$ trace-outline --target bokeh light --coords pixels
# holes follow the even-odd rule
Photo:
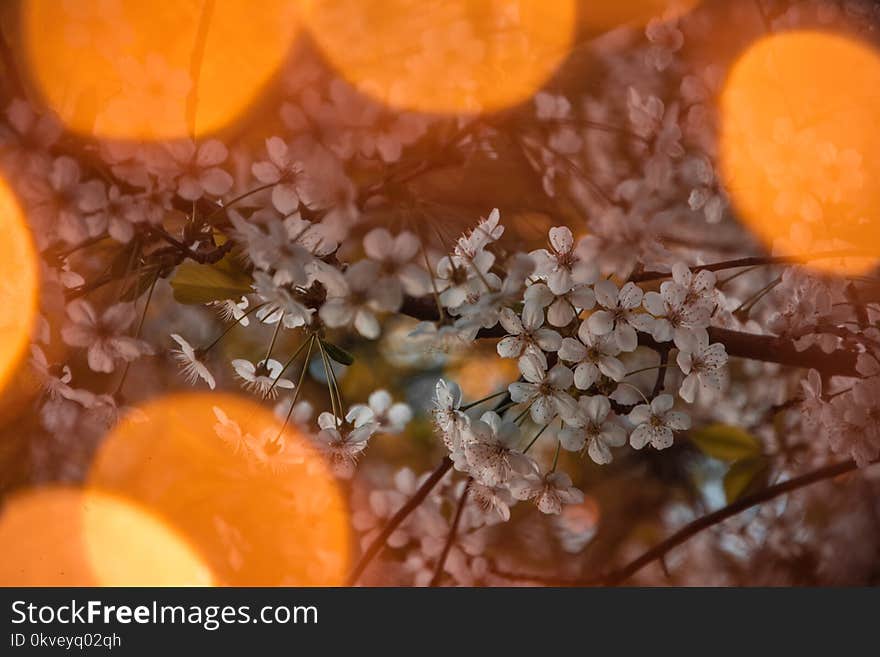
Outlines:
[[[0,177],[0,264],[0,307],[4,308],[0,321],[0,392],[6,386],[20,361],[29,341],[37,311],[39,279],[37,256],[22,212],[13,192],[4,180]]]
[[[576,24],[576,1],[571,0],[449,0],[426,2],[422,0],[303,0],[303,21],[337,72],[363,92],[394,107],[433,113],[471,113],[496,110],[514,105],[532,96],[554,72],[569,52]]]
[[[191,393],[160,398],[147,403],[117,425],[99,449],[88,478],[91,485],[117,493],[155,511],[197,547],[220,582],[227,585],[341,585],[349,565],[350,532],[344,500],[321,455],[293,429],[281,430],[281,424],[267,409],[245,398],[227,394]]]
[[[844,36],[812,31],[796,31],[766,37],[752,45],[733,66],[721,97],[720,168],[736,209],[749,228],[770,246],[774,244],[783,252],[794,255],[853,248],[880,254],[880,130],[880,55],[869,46]],[[876,256],[810,260],[813,267],[836,273],[861,273],[875,266]]]
[[[258,6],[248,0],[25,0],[21,10],[23,40],[30,75],[43,97],[73,131],[116,139],[161,139],[203,135],[224,128],[250,108],[258,94],[280,67],[298,31],[296,0],[262,0]]]
[[[0,539],[4,552],[0,565],[0,585],[11,586],[204,586],[214,583],[210,571],[195,551],[163,522],[147,511],[120,498],[96,490],[84,491],[75,488],[58,486],[31,490],[16,494],[6,500],[0,519]]]

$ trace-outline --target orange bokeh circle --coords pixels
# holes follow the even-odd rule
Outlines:
[[[864,252],[867,257],[839,257],[808,260],[810,265],[823,271],[840,274],[863,273],[876,265],[880,250],[880,54],[871,47],[847,36],[811,31],[797,31],[768,36],[753,44],[731,68],[721,99],[720,163],[723,179],[740,218],[759,238],[787,254],[848,251]]]
[[[432,113],[472,113],[496,110],[514,105],[532,96],[556,70],[569,51],[575,33],[577,8],[575,0],[446,0],[432,3],[419,0],[302,0],[303,23],[337,72],[361,91],[393,107]]]
[[[269,410],[250,400],[236,395],[209,393],[186,393],[155,399],[138,408],[113,429],[99,449],[89,475],[89,484],[134,500],[157,513],[199,550],[220,583],[231,585],[341,585],[349,566],[350,538],[349,518],[344,499],[322,456],[295,429],[285,429]]]
[[[4,388],[15,371],[27,347],[32,331],[38,307],[39,265],[28,227],[14,193],[5,181],[0,177],[0,266],[0,307],[4,308],[0,320],[0,392]]]
[[[244,114],[283,62],[298,32],[297,0],[263,0],[256,4],[248,0],[78,0],[74,3],[57,0],[24,0],[21,9],[21,31],[29,76],[46,101],[72,131],[107,138],[127,140],[197,137],[222,129]]]
[[[0,563],[0,586],[204,586],[213,584],[211,572],[196,551],[164,522],[148,511],[124,499],[96,490],[86,491],[71,487],[53,486],[16,493],[6,500],[0,518],[0,542],[4,547],[4,555]]]

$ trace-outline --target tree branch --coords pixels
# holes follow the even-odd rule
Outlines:
[[[387,539],[393,532],[422,502],[428,495],[434,487],[450,469],[453,465],[451,460],[447,455],[411,498],[392,517],[386,524],[378,535],[370,544],[357,563],[347,579],[347,586],[354,586],[366,568],[383,549]]]
[[[729,269],[767,265],[790,264],[803,264],[808,261],[844,257],[875,257],[879,255],[876,251],[853,249],[843,249],[816,253],[788,256],[752,256],[704,265],[697,265],[690,268],[691,272],[708,271],[719,271]],[[629,280],[635,283],[663,279],[671,277],[671,272],[645,271],[632,276]]]
[[[774,499],[785,494],[824,480],[830,479],[858,469],[855,461],[849,460],[828,465],[746,496],[716,511],[691,522],[623,567],[598,576],[581,579],[569,579],[550,576],[514,573],[494,568],[495,574],[512,580],[531,581],[554,586],[618,586],[647,565],[656,560],[661,559],[670,551],[704,530],[720,523],[752,507]]]
[[[452,546],[457,536],[460,523],[467,500],[470,489],[472,478],[468,478],[456,508],[455,514],[445,544],[436,564],[434,573],[429,585],[430,587],[434,587],[438,585],[442,576],[446,561]]]
[[[799,351],[792,340],[778,336],[754,334],[717,327],[708,328],[710,341],[723,343],[727,352],[730,356],[775,363],[800,368],[813,368],[828,376],[835,375],[853,377],[859,376],[855,368],[857,353],[841,348],[829,354],[816,347],[812,347]],[[436,307],[431,297],[406,297],[400,312],[406,315],[422,321],[437,321],[438,317]],[[482,329],[477,333],[477,338],[493,338],[502,337],[505,333],[503,327],[497,325],[489,329]],[[639,344],[659,351],[666,346],[662,343],[656,342],[649,334],[639,333]]]

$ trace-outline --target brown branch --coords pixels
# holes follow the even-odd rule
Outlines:
[[[568,579],[542,575],[518,574],[496,568],[492,570],[498,575],[512,580],[531,581],[556,586],[618,586],[647,565],[663,557],[674,548],[684,543],[697,534],[734,516],[754,506],[767,502],[785,494],[821,481],[834,478],[857,469],[856,462],[849,460],[826,466],[746,496],[716,511],[691,522],[623,567],[598,576],[580,579]]]
[[[842,348],[827,354],[817,347],[811,347],[798,352],[793,340],[778,336],[754,334],[717,327],[708,328],[710,341],[723,343],[730,356],[775,363],[800,368],[815,368],[823,374],[853,377],[859,376],[855,368],[857,353]],[[431,297],[406,297],[400,313],[424,321],[437,321],[437,309]],[[501,326],[496,326],[490,329],[482,329],[477,333],[477,338],[493,338],[502,337],[505,332]],[[639,333],[639,344],[661,351],[666,345],[656,342],[649,334]]]
[[[695,273],[701,271],[717,271],[738,268],[768,265],[791,264],[803,264],[808,261],[844,257],[876,257],[880,255],[875,251],[852,249],[846,249],[790,256],[753,256],[709,264],[692,266],[690,270]],[[635,283],[663,279],[671,277],[671,272],[645,271],[632,276],[629,280]]]
[[[453,521],[444,546],[436,564],[434,574],[428,586],[433,587],[438,585],[442,576],[446,560],[458,534],[458,530],[470,489],[472,478],[468,478],[463,491],[458,502]]]
[[[347,586],[354,586],[366,568],[385,546],[386,540],[393,532],[422,502],[428,495],[434,487],[450,469],[453,465],[451,460],[447,455],[411,498],[392,517],[386,524],[378,535],[370,544],[357,563],[347,579]]]

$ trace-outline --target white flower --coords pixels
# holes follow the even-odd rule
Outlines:
[[[727,355],[724,345],[720,343],[709,344],[708,333],[704,330],[689,333],[677,335],[675,341],[676,346],[679,350],[676,360],[679,367],[686,376],[682,383],[679,394],[685,401],[692,403],[700,386],[720,391],[722,384],[722,373],[727,360]]]
[[[484,250],[486,246],[500,239],[504,231],[504,226],[500,225],[500,211],[496,208],[491,211],[488,217],[480,222],[475,229],[466,236],[461,237],[458,241],[455,248],[455,254],[464,259],[472,259]]]
[[[471,422],[464,445],[465,454],[472,476],[478,481],[490,487],[495,487],[507,482],[514,473],[526,474],[534,470],[535,464],[530,458],[515,449],[520,436],[519,428],[516,424],[503,420],[497,413],[490,411],[483,414],[478,421]]]
[[[320,318],[330,327],[339,327],[353,324],[358,333],[369,339],[376,339],[381,331],[375,312],[392,312],[398,310],[403,302],[400,288],[379,281],[379,264],[369,260],[362,260],[348,267],[343,275],[332,275],[332,284],[327,278],[323,279],[328,289],[328,298],[319,311]]]
[[[649,404],[643,404],[636,407],[629,413],[629,421],[636,425],[630,437],[630,445],[636,449],[641,449],[649,443],[658,450],[671,446],[673,442],[673,431],[690,429],[691,423],[690,417],[686,413],[671,411],[674,401],[672,396],[668,394],[660,394]]]
[[[466,461],[463,450],[463,437],[469,426],[469,418],[460,410],[461,402],[461,389],[456,383],[447,383],[444,379],[439,379],[435,387],[434,406],[433,413],[434,421],[442,436],[443,441],[450,453],[450,456],[458,469],[462,469],[466,465]]]
[[[655,339],[662,342],[678,337],[687,339],[686,334],[695,333],[709,326],[711,316],[715,306],[715,274],[706,270],[700,270],[695,276],[684,263],[676,263],[672,268],[673,280],[662,282],[659,294],[651,291],[644,295],[643,305],[655,318],[651,331]]]
[[[511,483],[510,490],[514,497],[520,500],[533,500],[540,511],[546,514],[559,514],[565,504],[578,504],[584,501],[583,493],[572,485],[570,477],[565,472],[551,472],[542,477],[534,474],[529,476],[520,478]]]
[[[122,193],[116,185],[112,185],[109,189],[100,209],[86,218],[90,236],[101,236],[105,231],[116,241],[122,243],[128,243],[134,235],[134,229],[133,222],[139,210],[134,197]]]
[[[252,173],[260,183],[273,185],[271,199],[275,208],[284,215],[288,215],[298,208],[301,198],[299,187],[303,170],[302,164],[292,159],[288,146],[281,138],[273,136],[266,140],[266,147],[270,160],[257,162],[252,165]]]
[[[853,385],[851,393],[834,397],[830,402],[838,418],[828,436],[831,448],[836,453],[845,454],[853,458],[859,467],[864,467],[875,461],[880,453],[880,388],[880,378],[874,377],[867,379],[859,380]]]
[[[547,313],[547,320],[550,325],[557,327],[565,327],[574,320],[581,311],[591,309],[595,306],[596,300],[593,290],[589,285],[585,284],[576,285],[566,292],[561,294],[555,294],[546,284],[538,283],[529,286],[526,290],[524,296],[524,312],[535,312],[534,308],[542,309],[549,307]]]
[[[635,350],[638,345],[636,330],[649,331],[653,320],[643,313],[636,313],[635,310],[641,306],[643,299],[643,290],[633,283],[627,283],[619,291],[614,283],[608,280],[604,280],[595,284],[594,289],[597,302],[603,308],[593,312],[587,320],[590,332],[598,336],[612,334],[620,350],[627,352]]]
[[[23,182],[23,194],[32,208],[28,216],[36,229],[35,238],[41,243],[45,238],[44,231],[50,235],[54,232],[67,243],[76,244],[90,237],[84,214],[96,211],[104,205],[106,201],[104,184],[99,180],[81,181],[81,170],[79,165],[72,157],[62,156],[55,159],[46,179],[39,176],[31,176]]]
[[[179,344],[179,349],[173,350],[171,353],[181,366],[185,378],[191,386],[200,378],[204,380],[208,385],[210,389],[214,389],[216,384],[213,376],[203,361],[203,356],[200,350],[194,349],[184,338],[177,334],[171,334],[171,338]]]
[[[375,228],[365,235],[363,242],[366,255],[380,265],[380,284],[398,286],[409,295],[418,297],[431,293],[431,281],[428,272],[413,261],[420,249],[420,242],[414,234],[406,230],[394,237],[384,228]]]
[[[276,398],[279,388],[292,389],[296,386],[292,381],[281,377],[283,366],[279,361],[270,358],[255,365],[248,360],[238,359],[233,360],[232,364],[238,377],[244,381],[246,389],[262,397]]]
[[[513,502],[512,496],[508,490],[502,487],[493,487],[487,486],[477,481],[473,481],[470,485],[470,501],[476,506],[479,511],[490,519],[496,517],[507,522],[510,518],[510,507]]]
[[[673,60],[673,54],[681,48],[684,42],[684,37],[678,26],[677,20],[670,20],[662,18],[654,18],[649,21],[645,32],[648,40],[651,44],[647,57],[648,63],[659,71],[662,71],[669,67]]]
[[[257,271],[253,274],[254,282],[253,287],[263,306],[255,312],[258,320],[266,324],[273,324],[281,321],[285,328],[294,328],[310,325],[312,320],[313,308],[309,308],[300,302],[285,288],[276,284],[272,277],[265,272]]]
[[[542,308],[527,304],[524,308],[522,320],[510,308],[503,308],[500,312],[499,321],[509,334],[500,340],[496,346],[497,352],[502,358],[517,358],[526,353],[538,353],[544,351],[554,351],[558,350],[562,342],[561,336],[554,330],[543,327],[544,315]]]
[[[546,278],[548,287],[554,294],[561,295],[571,290],[573,286],[594,283],[598,278],[599,272],[595,265],[583,261],[576,253],[574,240],[571,230],[566,227],[556,227],[549,230],[550,250],[542,249],[531,252],[531,256],[536,260],[536,274]]]
[[[579,340],[572,338],[563,339],[559,352],[559,358],[564,361],[576,363],[574,374],[574,383],[580,390],[587,390],[598,380],[600,373],[610,378],[616,382],[622,381],[626,375],[626,368],[616,356],[621,352],[611,333],[598,337],[590,331],[588,322],[584,320],[578,330]]]
[[[494,263],[495,257],[490,251],[480,251],[470,258],[456,255],[445,256],[438,261],[436,273],[435,284],[440,295],[440,301],[445,308],[456,309],[466,302],[471,295],[497,290],[501,284],[499,277],[489,271]]]
[[[244,327],[249,327],[250,319],[245,315],[249,305],[249,301],[246,296],[242,296],[238,302],[233,299],[219,300],[210,302],[208,305],[217,309],[218,313],[223,321],[232,321],[239,324]]]
[[[561,430],[558,436],[563,448],[570,451],[578,451],[586,447],[590,457],[596,464],[606,464],[611,462],[613,458],[610,448],[624,445],[627,440],[627,431],[611,417],[611,406],[608,397],[598,396],[583,396],[578,399],[578,413],[566,422],[571,426]]]
[[[334,473],[338,476],[344,478],[349,478],[353,476],[358,457],[364,451],[370,438],[376,429],[376,425],[369,423],[352,429],[348,431],[343,431],[342,427],[335,416],[330,413],[324,412],[319,415],[318,424],[321,430],[317,437],[319,447],[329,460]]]
[[[526,382],[517,382],[510,384],[509,389],[512,400],[517,403],[529,403],[531,417],[536,423],[546,424],[558,414],[564,418],[570,417],[576,412],[577,404],[567,391],[573,383],[572,371],[559,363],[547,372],[547,361],[542,353],[528,353],[519,359],[519,368]]]
[[[70,303],[67,307],[68,322],[62,330],[62,337],[65,343],[71,346],[87,348],[87,358],[89,366],[93,371],[109,373],[113,371],[117,361],[131,362],[143,355],[153,354],[153,348],[144,341],[122,334],[127,331],[135,320],[137,315],[134,305],[130,303],[119,303],[110,307],[99,316],[88,301],[79,299]]]
[[[177,192],[180,197],[189,201],[196,201],[206,193],[215,196],[221,196],[230,190],[234,182],[232,176],[217,166],[226,160],[228,153],[226,146],[216,139],[211,139],[197,146],[192,140],[184,140],[171,143],[167,147],[178,166],[180,175],[177,182]]]
[[[218,406],[214,406],[213,411],[217,421],[213,427],[215,432],[224,443],[237,454],[245,454],[249,452],[253,438],[249,433],[243,432],[239,424],[228,417],[226,413]]]
[[[50,399],[55,399],[61,396],[66,396],[71,389],[68,384],[72,381],[72,374],[69,366],[65,365],[62,367],[54,366],[50,366],[43,350],[38,345],[31,345],[31,363],[35,369],[40,380],[43,389]]]
[[[367,404],[357,404],[352,406],[346,416],[347,421],[358,427],[371,422],[376,424],[376,431],[381,433],[396,434],[402,432],[413,416],[412,409],[405,403],[394,403],[390,394],[385,390],[377,390],[370,394]]]

